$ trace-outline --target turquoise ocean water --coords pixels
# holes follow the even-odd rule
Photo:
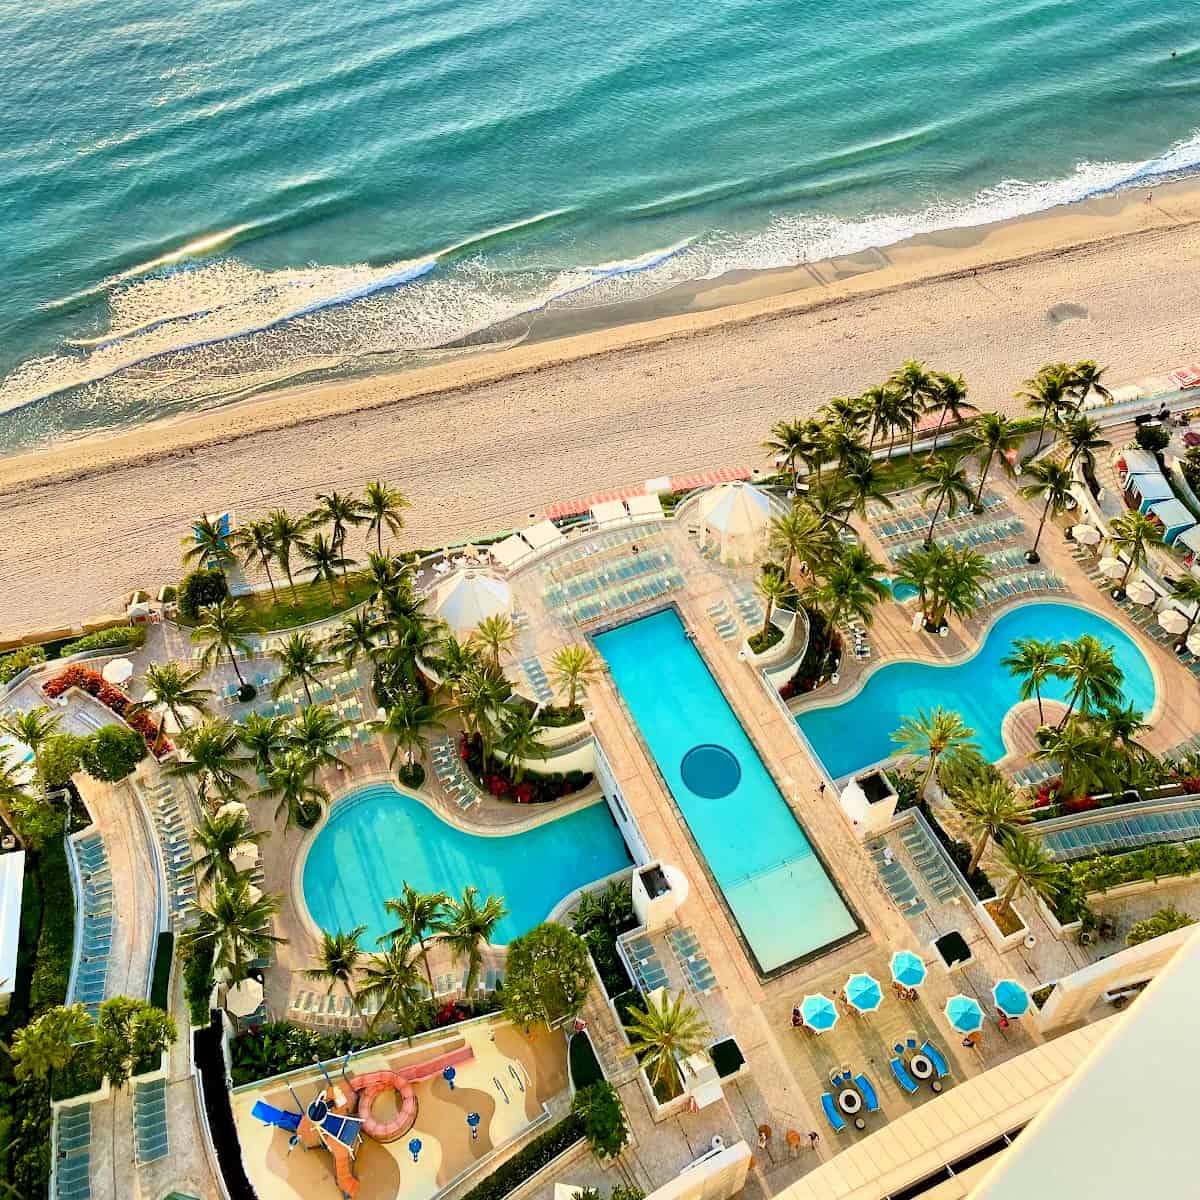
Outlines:
[[[224,0],[219,4],[0,0],[0,450],[218,404],[291,381],[426,362],[461,341],[521,338],[544,307],[604,306],[738,268],[769,268],[890,242],[919,231],[978,223],[1194,170],[1200,155],[1200,17],[1194,0],[1019,0],[1003,5],[970,0],[709,0],[653,5],[627,0],[584,6],[537,0]]]

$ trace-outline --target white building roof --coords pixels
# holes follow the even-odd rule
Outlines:
[[[489,547],[489,553],[496,562],[507,569],[513,568],[533,554],[532,547],[518,535],[513,535]]]
[[[25,861],[24,850],[0,855],[0,995],[10,995],[13,991],[16,968]]]
[[[534,549],[539,551],[563,544],[567,540],[561,530],[551,521],[546,519],[522,531],[522,536]]]
[[[628,498],[625,503],[631,516],[637,518],[662,519],[664,515],[661,503],[657,495],[636,495]]]
[[[594,521],[601,527],[619,524],[628,520],[628,514],[624,502],[620,500],[607,500],[592,506],[591,511]]]

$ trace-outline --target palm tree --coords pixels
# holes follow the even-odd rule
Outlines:
[[[315,966],[307,969],[302,973],[309,979],[316,981],[328,981],[327,996],[331,994],[335,985],[341,983],[348,997],[355,1014],[359,1014],[358,1000],[352,985],[353,977],[364,955],[359,945],[359,939],[368,927],[364,923],[347,932],[338,932],[334,934],[323,932]]]
[[[1076,717],[1059,727],[1040,729],[1037,734],[1038,747],[1034,757],[1039,761],[1057,766],[1061,779],[1060,794],[1069,797],[1087,794],[1097,791],[1112,791],[1118,786],[1119,774],[1112,745]]]
[[[227,566],[235,559],[229,544],[229,536],[227,530],[204,514],[192,524],[189,535],[183,539],[184,551],[181,559],[185,565],[196,564],[202,566],[209,564],[221,569]]]
[[[1059,643],[1032,637],[1026,637],[1014,641],[1011,651],[1000,660],[1000,665],[1021,680],[1019,696],[1023,701],[1035,696],[1038,705],[1039,725],[1044,724],[1044,713],[1041,689],[1046,682],[1058,678],[1062,649]]]
[[[490,654],[493,666],[499,671],[501,652],[507,650],[517,638],[517,631],[509,617],[499,614],[484,617],[471,633],[471,639]]]
[[[397,756],[403,753],[406,767],[411,770],[414,761],[420,757],[430,734],[442,731],[450,711],[448,706],[427,702],[420,693],[398,692],[382,720],[370,722],[372,729],[390,736],[394,742],[389,759],[389,766],[394,766]]]
[[[347,765],[336,753],[337,742],[343,735],[349,723],[324,703],[304,708],[289,728],[289,748],[299,751],[311,764],[313,772],[322,767],[334,767]]]
[[[482,947],[492,941],[496,925],[509,913],[502,900],[495,896],[488,896],[481,906],[478,901],[478,889],[470,885],[464,888],[460,899],[449,898],[445,904],[445,914],[439,930],[439,939],[447,945],[455,960],[466,959],[468,968],[464,991],[468,998],[472,995],[482,961]]]
[[[285,830],[296,824],[306,824],[305,817],[315,807],[319,813],[321,806],[328,803],[330,797],[327,789],[313,778],[315,768],[313,762],[299,750],[290,750],[275,759],[266,774],[266,783],[260,794],[264,798],[277,800],[274,817],[277,822],[281,814],[285,814]]]
[[[1046,364],[1031,378],[1026,380],[1022,390],[1016,394],[1016,398],[1024,400],[1026,408],[1040,417],[1039,434],[1034,456],[1041,451],[1047,426],[1052,421],[1057,422],[1065,412],[1075,407],[1070,390],[1073,377],[1073,368],[1065,363]]]
[[[294,518],[283,509],[275,509],[270,512],[267,518],[276,559],[287,578],[293,601],[298,601],[292,570],[292,559],[293,551],[299,548],[308,529],[308,518]]]
[[[962,455],[950,455],[931,459],[922,464],[919,470],[919,476],[926,484],[920,494],[920,500],[923,508],[932,500],[936,500],[932,518],[924,540],[926,545],[932,544],[934,528],[944,506],[949,518],[954,518],[961,504],[970,505],[973,501],[972,491],[967,479]]]
[[[1066,465],[1069,471],[1077,461],[1082,461],[1085,471],[1089,474],[1094,473],[1097,452],[1111,445],[1100,433],[1100,423],[1079,413],[1070,413],[1059,423],[1060,438],[1068,446],[1070,451]]]
[[[385,910],[397,919],[397,926],[380,939],[381,944],[389,941],[393,946],[401,944],[407,946],[415,944],[419,946],[419,956],[424,966],[431,994],[435,990],[429,960],[429,949],[427,938],[430,933],[437,934],[440,930],[445,907],[450,899],[444,892],[421,893],[405,881],[400,897],[385,899]]]
[[[892,373],[887,382],[897,392],[897,403],[903,427],[908,430],[909,452],[911,456],[915,439],[915,430],[922,416],[936,400],[939,388],[936,376],[927,370],[923,364],[913,360],[908,360]]]
[[[13,1061],[13,1072],[17,1080],[48,1078],[52,1072],[64,1070],[72,1059],[80,1043],[94,1040],[95,1030],[93,1019],[81,1003],[68,1006],[59,1006],[48,1009],[37,1018],[16,1031],[9,1054]],[[12,1191],[12,1195],[19,1197],[19,1193]]]
[[[323,655],[318,645],[309,633],[299,632],[290,635],[284,643],[273,651],[273,656],[280,665],[281,673],[272,687],[272,695],[277,697],[296,681],[301,682],[308,706],[312,705],[311,686],[320,686],[319,672],[333,665]]]
[[[677,1062],[701,1051],[709,1040],[710,1030],[700,1013],[686,1001],[685,994],[681,991],[672,996],[664,989],[659,993],[657,1001],[648,998],[645,1009],[630,1008],[630,1020],[625,1026],[631,1047],[652,1085],[666,1098],[680,1094],[681,1086]]]
[[[402,586],[407,578],[407,567],[395,556],[372,550],[368,554],[368,572],[372,585],[371,599],[376,600]]]
[[[950,612],[962,620],[967,619],[978,606],[983,595],[984,582],[992,575],[993,565],[987,557],[978,551],[947,546],[941,548],[935,559],[929,610],[927,620],[929,627],[939,630],[945,626],[947,616]]]
[[[238,664],[238,655],[249,657],[254,650],[249,638],[254,628],[243,606],[235,600],[223,599],[215,604],[203,607],[200,612],[202,620],[191,633],[191,640],[202,645],[203,649],[199,661],[204,670],[211,670],[219,663],[222,652],[227,654],[243,694],[248,687]]]
[[[771,627],[771,620],[775,607],[791,597],[793,589],[789,580],[774,570],[761,572],[755,584],[755,590],[765,603],[763,623],[759,637],[765,640]]]
[[[42,763],[42,754],[48,742],[56,735],[62,718],[60,714],[51,714],[47,707],[41,706],[29,710],[10,712],[0,718],[0,734],[7,734],[18,742],[28,746],[34,757],[34,770],[39,793],[45,795],[45,786]]]
[[[168,769],[169,773],[196,780],[198,795],[202,808],[207,801],[209,784],[213,785],[221,799],[234,799],[243,787],[243,781],[239,773],[249,761],[240,751],[239,729],[225,718],[210,718],[200,725],[190,728],[181,735],[181,742],[189,757],[172,764]]]
[[[1070,684],[1067,710],[1059,724],[1061,729],[1077,706],[1084,712],[1100,712],[1114,707],[1121,701],[1122,670],[1116,665],[1113,647],[1104,645],[1094,636],[1086,634],[1062,646],[1059,677]]]
[[[919,609],[928,622],[929,598],[935,589],[944,554],[944,548],[936,545],[928,547],[921,545],[906,551],[897,557],[894,564],[893,587],[898,583],[906,584],[916,590]]]
[[[581,684],[585,685],[596,677],[600,668],[594,654],[587,646],[580,644],[563,646],[554,655],[551,661],[552,671],[558,687],[568,693],[568,711],[573,711],[576,707],[578,691]]]
[[[266,575],[274,604],[278,602],[278,596],[270,567],[276,556],[276,545],[270,519],[257,519],[246,523],[238,528],[233,535],[232,542],[234,547],[242,556],[243,565],[248,567],[254,564],[262,567]]]
[[[231,985],[247,979],[250,966],[255,960],[269,957],[275,946],[285,944],[288,940],[271,932],[270,921],[280,910],[280,900],[276,895],[262,894],[256,898],[251,894],[249,876],[240,873],[229,879],[217,879],[212,889],[207,907],[202,907],[200,927],[190,936],[194,941],[213,940],[215,947],[214,963]]]
[[[873,453],[876,438],[881,434],[886,434],[893,429],[896,417],[896,392],[886,384],[867,388],[859,399],[868,424],[868,457]]]
[[[847,548],[826,572],[826,578],[817,593],[818,602],[828,621],[834,626],[849,618],[860,619],[865,626],[873,623],[876,605],[890,593],[880,577],[883,567],[860,545],[856,544]]]
[[[357,497],[333,492],[317,495],[318,506],[311,515],[310,520],[317,524],[330,526],[330,538],[335,554],[343,558],[343,577],[350,562],[345,556],[348,528],[360,526],[367,518],[362,503]]]
[[[488,664],[470,669],[464,673],[459,682],[457,710],[468,729],[478,732],[482,738],[484,762],[489,758],[491,741],[496,725],[496,714],[512,692],[507,681]]]
[[[861,429],[860,425],[834,421],[825,425],[823,434],[828,460],[838,462],[838,478],[850,463],[868,457],[865,448],[861,442]]]
[[[782,466],[792,475],[794,489],[798,480],[798,462],[808,447],[808,436],[802,421],[779,421],[772,426],[768,438],[763,444],[763,449],[777,458]]]
[[[1025,555],[1027,562],[1036,563],[1041,560],[1037,549],[1047,520],[1052,511],[1056,516],[1065,509],[1071,498],[1071,473],[1066,467],[1049,459],[1044,459],[1033,463],[1027,470],[1031,481],[1020,488],[1021,495],[1030,500],[1041,500],[1044,504],[1033,546]]]
[[[1124,554],[1127,569],[1113,592],[1114,598],[1123,599],[1128,580],[1132,572],[1143,565],[1147,558],[1150,547],[1161,545],[1163,540],[1161,525],[1148,515],[1137,511],[1129,511],[1111,521],[1109,543],[1118,555]]]
[[[1062,871],[1038,841],[1022,833],[1015,833],[1000,842],[1002,863],[1008,874],[1008,879],[1000,898],[998,915],[1007,916],[1012,915],[1012,904],[1018,892],[1022,891],[1049,902],[1058,892],[1062,884]]]
[[[0,747],[0,818],[22,848],[27,847],[27,840],[19,828],[14,812],[14,806],[19,808],[31,799],[24,785],[25,771],[23,765],[9,760],[3,747]]]
[[[339,553],[337,543],[318,531],[309,541],[300,541],[297,546],[301,556],[310,564],[302,569],[307,573],[312,574],[314,580],[323,579],[327,582],[331,603],[336,604],[337,598],[334,586],[340,569],[344,573],[349,564],[349,559]]]
[[[264,777],[271,769],[277,756],[285,750],[287,743],[287,718],[281,714],[271,716],[252,711],[246,714],[238,728],[238,740],[251,754],[256,771]]]
[[[1175,646],[1176,652],[1182,652],[1200,615],[1200,579],[1188,574],[1176,580],[1172,587],[1172,595],[1185,606],[1190,606],[1190,614],[1187,626]],[[1186,607],[1182,610],[1188,612]]]
[[[188,668],[176,662],[152,663],[147,665],[144,675],[148,690],[146,697],[134,708],[143,711],[155,706],[161,707],[155,740],[156,747],[161,743],[167,715],[171,716],[180,730],[184,730],[183,711],[188,710],[202,716],[207,715],[207,705],[213,694],[210,689],[196,686],[203,672]]]
[[[966,874],[968,879],[978,866],[990,840],[1000,840],[1018,832],[1019,826],[1031,819],[1031,807],[1029,803],[1018,798],[1006,781],[999,778],[991,778],[977,782],[964,793],[953,798],[954,807],[962,818],[969,836],[976,839]]]
[[[1123,707],[1118,705],[1107,709],[1093,723],[1096,731],[1101,738],[1114,748],[1118,746],[1126,757],[1148,763],[1153,757],[1152,752],[1138,740],[1150,727],[1144,718],[1144,713],[1130,703]]]
[[[1091,393],[1095,392],[1106,401],[1112,401],[1111,391],[1101,383],[1101,377],[1107,368],[1101,368],[1092,360],[1083,360],[1074,364],[1071,370],[1069,389],[1077,407],[1082,408]]]
[[[930,450],[930,456],[934,453],[944,423],[948,414],[952,416],[956,423],[961,422],[964,410],[969,407],[967,400],[967,386],[963,375],[953,376],[942,372],[935,373],[936,395],[931,407],[941,409]]]
[[[385,525],[393,537],[397,536],[404,526],[402,510],[409,507],[409,502],[400,491],[380,481],[374,481],[367,484],[364,496],[364,512],[367,517],[368,532],[375,534],[377,541],[377,552],[382,554],[382,532]]]
[[[839,479],[845,488],[849,507],[844,524],[845,529],[849,527],[849,512],[855,513],[860,517],[865,517],[868,502],[873,500],[892,510],[894,506],[887,492],[887,486],[874,459],[867,455],[851,457],[842,467]]]
[[[230,811],[218,815],[205,811],[192,831],[191,840],[202,853],[195,859],[194,866],[199,884],[203,887],[211,886],[217,879],[231,880],[238,873],[232,862],[232,856],[237,847],[244,843],[260,844],[269,834],[251,830],[244,814],[239,811]]]
[[[344,615],[329,644],[330,650],[347,670],[352,668],[361,656],[371,660],[378,649],[378,638],[381,631],[381,623],[369,609],[364,607]]]
[[[412,943],[397,941],[384,952],[371,956],[363,969],[364,982],[358,990],[358,1001],[363,1002],[378,999],[378,1008],[367,1025],[367,1034],[373,1033],[376,1024],[385,1013],[389,1015],[399,1030],[410,1042],[417,1029],[421,1012],[427,996],[426,983],[415,960],[410,953]],[[431,980],[428,994],[432,994]]]
[[[478,647],[469,641],[461,641],[452,635],[447,635],[439,647],[439,655],[440,671],[443,683],[457,702],[458,684],[466,673],[485,664]]]
[[[918,793],[923,798],[929,782],[936,772],[940,760],[964,751],[977,749],[973,741],[974,731],[966,726],[958,713],[938,706],[928,712],[919,708],[916,716],[904,718],[899,729],[892,734],[892,740],[898,743],[904,752],[927,758],[928,762]]]
[[[545,725],[526,707],[504,706],[501,710],[501,718],[496,748],[502,753],[512,770],[515,781],[520,782],[524,776],[527,761],[532,758],[544,761],[548,754],[548,748],[539,740]]]
[[[1007,454],[1020,444],[1020,435],[1016,431],[1013,424],[1007,417],[995,412],[985,412],[977,415],[971,426],[964,434],[964,440],[970,451],[981,459],[981,471],[973,505],[977,512],[981,509],[982,492],[994,458],[999,453],[1003,463],[1008,464]]]
[[[821,483],[822,469],[829,456],[825,436],[825,431],[821,422],[813,419],[803,421],[800,447],[797,451],[797,457],[804,463],[807,476],[815,474],[817,483]]]
[[[793,562],[798,558],[803,566],[815,568],[833,552],[834,541],[831,530],[809,506],[798,506],[781,515],[772,517],[769,528],[769,546],[771,553],[784,556],[783,573],[785,579],[790,579]]]

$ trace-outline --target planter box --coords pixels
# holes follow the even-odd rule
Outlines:
[[[1082,927],[1082,920],[1077,920],[1061,925],[1050,907],[1039,897],[1037,901],[1038,909],[1053,936],[1057,939],[1062,941],[1073,940],[1075,936]]]
[[[637,1075],[649,1107],[652,1118],[657,1124],[686,1111],[691,1097],[686,1091],[664,1104],[660,1104],[654,1093],[653,1087],[644,1070],[639,1068]]]
[[[780,640],[760,654],[756,654],[750,649],[749,638],[743,640],[740,652],[743,659],[756,669],[764,670],[781,663],[793,655],[795,648],[795,636],[799,624],[795,613],[775,611],[772,615],[771,624],[782,632]]]
[[[1029,933],[1028,923],[1018,909],[1014,905],[1012,911],[1020,922],[1020,928],[1007,935],[1002,932],[988,909],[987,905],[1000,903],[997,898],[989,901],[976,903],[974,910],[985,933],[998,951],[1002,952],[1010,950],[1022,944]]]

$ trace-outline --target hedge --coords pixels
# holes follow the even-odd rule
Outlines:
[[[40,646],[25,646],[0,657],[0,684],[6,684],[27,667],[42,663],[46,660],[46,651]]]
[[[143,646],[146,638],[146,630],[144,626],[115,626],[92,633],[74,641],[64,644],[59,651],[59,656],[64,658],[77,653],[102,649],[135,648]]]
[[[578,1032],[572,1035],[568,1045],[568,1057],[571,1079],[577,1090],[582,1090],[596,1083],[604,1080],[604,1075],[593,1046],[586,1032]]]
[[[583,1121],[575,1114],[571,1114],[532,1141],[516,1154],[496,1168],[492,1173],[464,1195],[460,1200],[500,1200],[561,1154],[575,1145],[584,1137]]]
[[[200,1027],[208,1026],[211,1018],[210,1000],[214,979],[215,938],[206,937],[198,941],[188,939],[185,947],[181,947],[181,959],[184,963],[184,975],[185,993],[192,1025]]]
[[[36,867],[37,887],[43,901],[40,930],[35,955],[29,1002],[31,1016],[35,1016],[46,1009],[63,1003],[66,997],[74,946],[75,905],[73,889],[63,840],[55,839],[46,844],[39,854]]]
[[[1088,894],[1139,881],[1154,881],[1175,876],[1185,877],[1200,871],[1200,841],[1185,844],[1167,843],[1148,846],[1125,854],[1093,856],[1062,865],[1060,869],[1060,888],[1050,904],[1057,918],[1062,923],[1080,919]]]
[[[174,934],[168,930],[159,933],[156,946],[149,1001],[154,1006],[166,1012],[170,1011],[169,985],[174,947]]]

